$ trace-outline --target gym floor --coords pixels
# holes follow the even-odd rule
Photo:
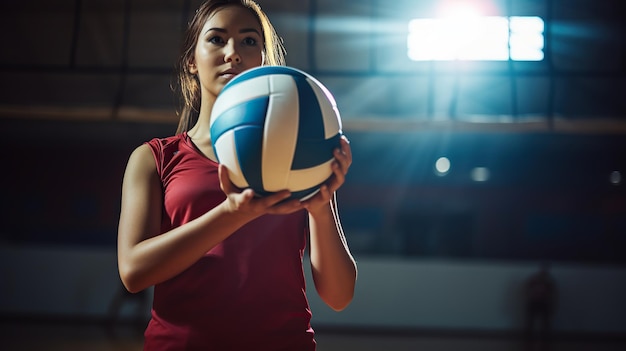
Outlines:
[[[319,327],[317,333],[318,351],[414,351],[536,351],[581,351],[585,350],[602,351],[626,351],[626,338],[608,337],[555,337],[550,343],[542,343],[538,341],[528,342],[517,336],[455,335],[444,335],[440,333],[382,332],[347,331],[327,330]],[[103,324],[56,321],[16,321],[5,320],[0,323],[0,337],[2,341],[2,351],[141,351],[142,346],[141,330],[130,325],[118,325],[110,328]]]

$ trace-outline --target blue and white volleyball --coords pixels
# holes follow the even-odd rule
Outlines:
[[[285,66],[261,66],[243,72],[227,83],[217,98],[212,111],[210,130],[214,150],[219,162],[228,167],[230,180],[239,188],[252,188],[260,197],[286,188],[292,192],[292,197],[303,200],[313,196],[332,174],[331,165],[334,159],[333,150],[338,147],[342,131],[340,115],[334,98],[327,88],[311,75],[300,70]]]

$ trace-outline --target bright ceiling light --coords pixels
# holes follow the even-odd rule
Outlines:
[[[518,61],[541,61],[544,57],[544,24],[542,19],[538,17],[499,17],[495,16],[483,17],[476,15],[476,12],[464,9],[457,12],[450,12],[445,18],[436,18],[414,19],[409,22],[409,31],[407,39],[407,54],[410,59],[416,61],[442,61],[463,60],[486,61],[505,61],[510,59]]]

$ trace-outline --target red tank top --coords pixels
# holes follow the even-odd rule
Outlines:
[[[177,276],[155,286],[151,320],[145,333],[145,350],[256,350],[315,350],[314,333],[310,325],[311,314],[305,292],[305,282],[302,264],[308,228],[306,211],[300,211],[289,216],[265,215],[247,224],[203,256],[199,261]],[[164,232],[193,220],[223,201],[225,197],[219,186],[216,163],[201,154],[185,133],[171,137],[151,140],[147,143],[153,151],[164,194],[162,221],[161,227]]]

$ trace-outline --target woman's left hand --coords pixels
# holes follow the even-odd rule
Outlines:
[[[327,207],[335,191],[339,189],[343,184],[347,173],[352,162],[352,155],[350,146],[347,138],[345,135],[340,138],[340,146],[334,150],[334,154],[335,160],[332,162],[331,166],[333,173],[326,183],[321,186],[319,192],[309,199],[302,202],[302,204],[310,213],[323,208]]]

